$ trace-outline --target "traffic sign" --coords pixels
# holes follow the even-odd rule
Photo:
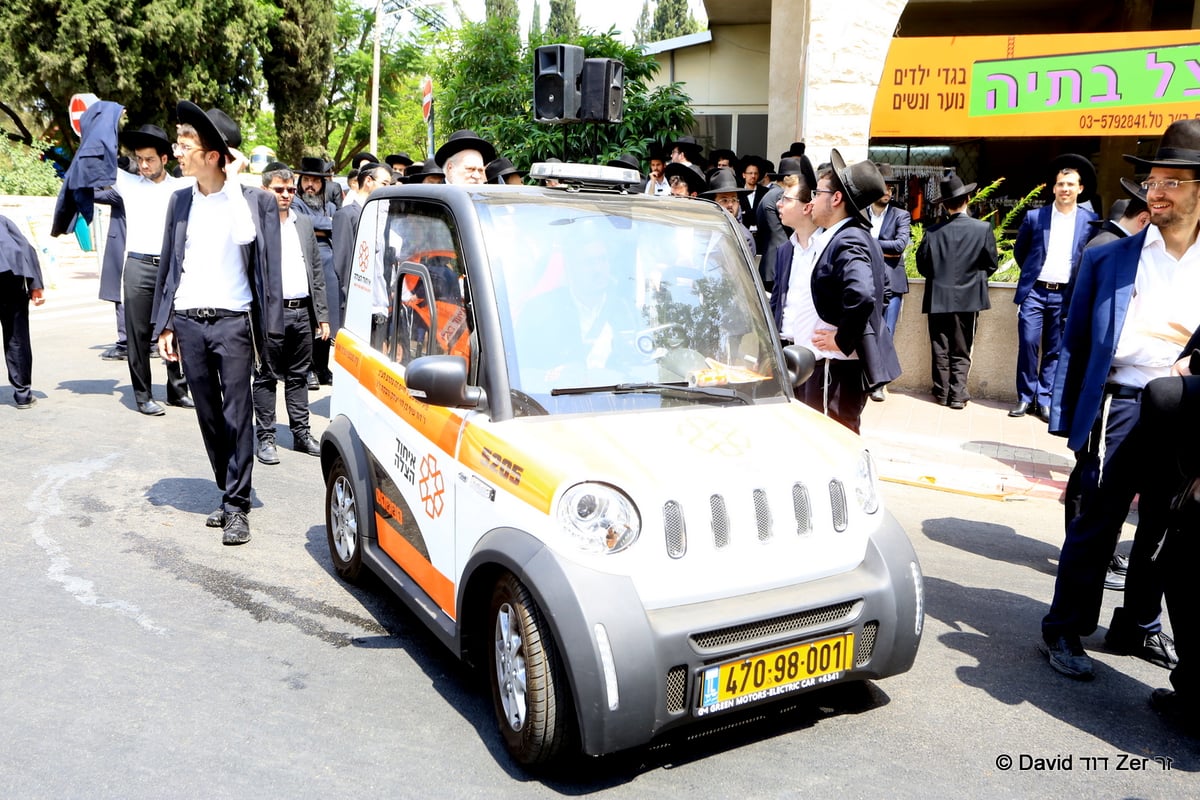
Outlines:
[[[421,82],[422,102],[422,107],[424,119],[428,124],[431,118],[433,97],[433,83],[431,77],[425,76]]]
[[[99,99],[95,94],[89,93],[80,93],[72,96],[69,101],[68,108],[71,127],[77,136],[81,136],[81,119],[84,113],[92,104],[96,103]]]

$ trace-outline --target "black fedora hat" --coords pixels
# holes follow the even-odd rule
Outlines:
[[[326,167],[326,163],[324,159],[319,157],[306,156],[301,158],[299,165],[293,172],[298,175],[326,178],[329,174]]]
[[[501,184],[506,183],[505,179],[510,175],[516,174],[523,178],[527,173],[516,168],[508,158],[504,157],[498,157],[489,162],[486,166],[485,170],[487,183],[494,183]]]
[[[1139,181],[1135,181],[1125,177],[1121,177],[1120,182],[1124,190],[1132,197],[1139,199],[1144,203],[1147,202],[1147,191],[1143,189]]]
[[[230,148],[238,149],[242,142],[240,127],[225,112],[211,107],[207,112],[203,111],[195,104],[186,100],[181,100],[177,105],[177,116],[180,123],[192,126],[196,131],[205,149],[220,153],[224,160],[232,160]]]
[[[385,156],[385,163],[392,168],[399,164],[408,167],[413,165],[413,161],[407,152],[402,151],[398,153]]]
[[[667,143],[666,148],[669,157],[671,150],[678,149],[685,154],[689,161],[695,162],[700,160],[702,148],[693,136],[681,136],[673,141]]]
[[[875,162],[877,168],[886,183],[893,183],[897,184],[901,183],[902,179],[896,175],[891,164],[886,162]]]
[[[479,137],[474,131],[467,129],[461,129],[451,134],[443,145],[436,151],[435,158],[437,164],[444,167],[447,160],[455,154],[464,150],[475,150],[480,153],[485,164],[496,159],[496,153],[494,147],[488,142]]]
[[[633,170],[641,174],[641,166],[637,158],[631,154],[626,153],[616,157],[606,162],[606,166]]]
[[[720,194],[734,193],[739,194],[746,194],[754,190],[739,186],[733,169],[725,167],[715,169],[710,173],[707,191],[701,192],[701,196],[713,198]]]
[[[698,193],[704,190],[706,183],[703,173],[694,165],[677,162],[673,162],[665,166],[664,176],[669,182],[672,177],[679,177],[684,180],[690,193]]]
[[[120,136],[121,143],[131,150],[146,148],[153,148],[161,155],[170,155],[172,151],[171,141],[164,130],[158,126],[146,124],[136,129],[125,129]]]
[[[787,156],[792,157],[796,157],[803,156],[806,151],[806,146],[804,142],[792,142],[787,151]]]
[[[1099,218],[1087,221],[1090,226],[1097,227],[1104,225],[1106,221],[1116,223],[1123,217],[1130,203],[1130,198],[1119,198],[1110,205],[1107,218]]]
[[[1122,156],[1128,161],[1146,169],[1155,167],[1193,169],[1200,170],[1200,119],[1187,119],[1174,122],[1164,131],[1154,158],[1145,159],[1129,154]]]
[[[738,161],[737,155],[733,150],[726,148],[718,148],[710,151],[708,155],[708,159],[709,163],[715,165],[723,158],[728,160],[731,167],[737,165]]]
[[[787,175],[797,175],[801,177],[810,190],[816,189],[817,180],[816,174],[807,156],[786,157],[781,160],[779,169],[768,173],[769,180],[776,181]]]
[[[942,178],[939,182],[939,197],[932,202],[941,203],[953,201],[969,196],[977,187],[977,183],[964,184],[958,175],[952,173]]]
[[[861,161],[848,165],[836,149],[831,149],[831,162],[837,181],[843,189],[844,200],[848,208],[859,215],[869,227],[870,223],[868,208],[888,191],[882,176],[874,163],[868,160]]]
[[[404,183],[422,183],[426,177],[433,176],[441,176],[444,178],[444,171],[441,166],[437,164],[435,159],[431,157],[418,164],[414,164],[412,168],[407,169],[403,178]]]
[[[1084,156],[1072,153],[1065,153],[1056,157],[1050,164],[1051,173],[1055,176],[1064,169],[1073,169],[1079,174],[1082,187],[1076,202],[1082,204],[1090,200],[1095,193],[1097,180],[1095,168],[1091,161]]]
[[[360,152],[351,157],[351,166],[356,169],[361,169],[362,165],[365,164],[378,163],[379,159],[374,154],[367,152]]]
[[[774,168],[767,160],[757,155],[747,155],[741,159],[740,168],[743,172],[748,166],[753,166],[757,167],[761,177]]]

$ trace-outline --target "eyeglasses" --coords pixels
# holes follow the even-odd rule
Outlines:
[[[271,190],[280,195],[287,194],[296,194],[297,190],[294,186],[271,186]]]
[[[1140,184],[1143,189],[1147,191],[1159,189],[1170,190],[1177,189],[1181,184],[1195,183],[1200,182],[1200,179],[1196,180],[1188,180],[1166,179],[1167,180],[1149,181],[1145,181]]]
[[[813,194],[832,194],[836,193],[836,190],[822,189],[813,189]]]
[[[799,196],[790,196],[785,194],[781,196],[777,202],[777,205],[782,204],[800,202]]]
[[[171,148],[175,156],[185,156],[193,151],[197,150],[204,152],[203,148],[198,145],[183,145],[179,143],[174,143]]]

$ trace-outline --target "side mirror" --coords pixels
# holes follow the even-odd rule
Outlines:
[[[815,370],[816,357],[814,353],[807,348],[797,345],[790,345],[783,349],[786,364],[793,389],[799,387],[809,379]]]
[[[477,408],[484,397],[482,388],[469,386],[467,380],[467,363],[462,357],[450,355],[436,355],[416,358],[406,367],[405,380],[407,391],[413,398],[432,405],[461,408]]]

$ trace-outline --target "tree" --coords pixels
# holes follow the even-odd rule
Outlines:
[[[660,41],[701,31],[701,26],[692,14],[688,4],[688,0],[657,0],[653,24],[650,34],[649,41]]]
[[[635,44],[639,46],[643,45],[651,41],[653,16],[650,10],[650,0],[644,0],[641,12],[634,29]]]
[[[576,12],[574,0],[549,0],[550,13],[543,39],[552,43],[561,43],[568,42],[576,38],[580,32],[580,24]]]
[[[432,56],[433,70],[439,89],[440,138],[459,128],[472,128],[521,168],[551,156],[602,163],[625,152],[644,157],[651,142],[667,140],[691,128],[694,121],[688,98],[677,83],[650,90],[647,84],[660,67],[653,58],[618,41],[615,29],[602,34],[588,32],[565,42],[582,46],[587,57],[615,58],[625,63],[625,111],[622,123],[555,125],[535,124],[532,109],[532,61],[536,40],[523,50],[519,38],[497,24],[469,23],[455,33],[442,35]]]
[[[57,141],[70,150],[78,144],[70,133],[66,106],[73,93],[88,92],[126,106],[129,124],[170,123],[179,99],[190,99],[202,106],[219,106],[235,119],[248,119],[261,102],[260,45],[278,11],[266,0],[211,0],[202,4],[186,0],[158,0],[149,4],[133,0],[20,0],[0,4],[0,95],[48,123]]]
[[[278,0],[282,13],[269,28],[267,40],[270,46],[263,53],[263,67],[267,84],[267,95],[274,107],[278,145],[277,154],[284,163],[296,163],[305,152],[324,145],[326,99],[324,82],[331,69],[333,60],[334,8],[325,0]]]
[[[519,32],[519,11],[516,0],[485,0],[485,13],[487,19],[508,20],[514,33]]]
[[[530,41],[535,40],[540,40],[542,37],[541,12],[539,0],[534,0],[528,38]]]

